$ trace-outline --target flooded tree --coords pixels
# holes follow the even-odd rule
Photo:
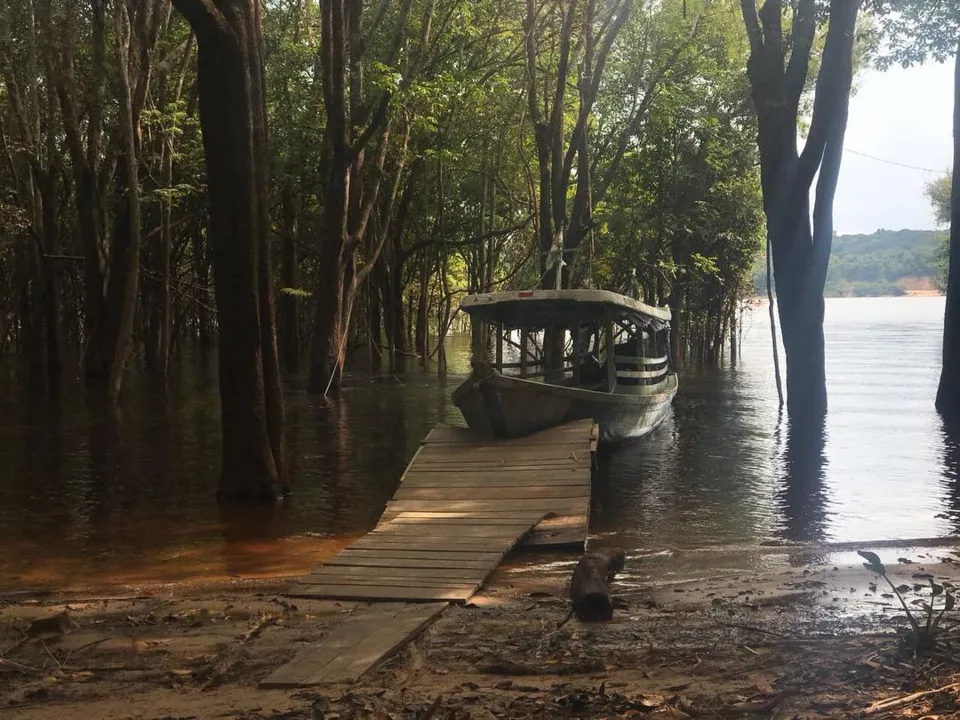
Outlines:
[[[312,390],[325,392],[340,382],[357,283],[365,278],[369,270],[358,271],[358,254],[367,238],[372,214],[379,197],[388,153],[398,134],[389,110],[393,90],[371,84],[366,78],[376,63],[389,69],[399,64],[408,76],[416,61],[399,62],[411,15],[412,0],[403,0],[393,16],[385,18],[386,3],[373,18],[365,18],[373,27],[365,30],[364,3],[360,0],[331,0],[321,5],[321,35],[320,68],[327,125],[324,132],[323,204],[322,239],[316,289],[316,305],[311,342],[309,385]],[[430,1],[424,11],[419,49],[420,56],[431,37],[431,26],[436,0]],[[377,58],[370,33],[386,22],[390,29],[380,37],[382,56]],[[384,246],[385,232],[369,251],[368,265],[372,268]],[[395,179],[403,172],[406,141],[401,140],[401,157]]]
[[[285,484],[283,448],[283,408],[273,312],[273,292],[268,241],[267,124],[261,30],[260,3],[255,0],[174,0],[175,7],[187,18],[197,37],[199,108],[206,160],[209,203],[209,231],[212,250],[219,339],[219,377],[223,434],[223,464],[219,496],[223,501],[270,501]]]
[[[896,62],[906,67],[932,60],[943,63],[952,56],[954,65],[953,170],[947,185],[942,182],[932,188],[939,220],[950,224],[941,374],[936,399],[936,408],[952,432],[960,428],[960,171],[960,89],[960,6],[936,0],[882,0],[877,8],[881,15],[881,26],[887,45],[887,51],[880,59],[881,68]]]
[[[795,418],[823,416],[827,410],[823,325],[823,293],[833,237],[833,202],[839,175],[853,72],[853,54],[860,0],[831,0],[824,14],[817,0],[801,0],[797,4],[766,0],[758,10],[756,0],[741,0],[742,15],[751,46],[747,69],[757,118],[763,198],[777,291],[780,324],[786,356],[788,413]],[[819,62],[812,116],[802,151],[798,147],[801,108],[821,17],[825,19],[828,27]],[[810,191],[816,178],[815,198],[811,214]]]

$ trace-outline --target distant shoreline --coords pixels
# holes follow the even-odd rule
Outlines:
[[[901,294],[853,295],[828,294],[824,295],[824,299],[862,299],[885,298],[908,298],[945,297],[944,293],[937,290],[905,290]],[[768,302],[766,295],[754,295],[748,302],[751,304],[764,305]]]
[[[945,294],[937,290],[906,290],[903,296],[916,297],[943,297]],[[898,296],[890,296],[894,298]]]

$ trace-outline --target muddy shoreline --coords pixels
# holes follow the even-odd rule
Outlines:
[[[856,717],[879,701],[901,702],[887,710],[875,708],[868,717],[957,717],[960,713],[956,688],[914,697],[960,680],[958,666],[944,653],[916,656],[902,645],[907,618],[895,597],[860,563],[838,550],[833,555],[792,553],[783,561],[754,563],[754,570],[736,573],[689,572],[687,577],[665,573],[652,558],[628,558],[635,572],[614,585],[617,606],[612,623],[561,623],[568,613],[565,573],[505,568],[465,607],[449,607],[418,639],[355,684],[292,690],[260,690],[256,684],[306,646],[319,642],[342,622],[364,616],[366,604],[292,599],[284,595],[288,579],[182,586],[161,586],[50,594],[8,593],[0,597],[0,715],[5,718],[244,718],[365,718]],[[945,545],[911,546],[878,550],[913,608],[929,596],[928,581],[960,585],[960,549]],[[72,623],[65,633],[27,634],[32,621],[66,611]]]

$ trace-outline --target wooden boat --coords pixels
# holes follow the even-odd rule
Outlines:
[[[658,426],[667,413],[679,383],[671,366],[669,347],[670,309],[649,306],[632,298],[610,291],[587,289],[562,289],[468,295],[460,306],[471,318],[473,358],[471,376],[454,392],[453,399],[471,428],[496,437],[519,437],[572,420],[592,417],[600,424],[600,442],[614,443],[641,436]]]

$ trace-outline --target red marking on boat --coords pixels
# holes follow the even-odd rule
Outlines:
[[[533,291],[522,291],[518,293],[519,297],[532,297],[534,293]]]

